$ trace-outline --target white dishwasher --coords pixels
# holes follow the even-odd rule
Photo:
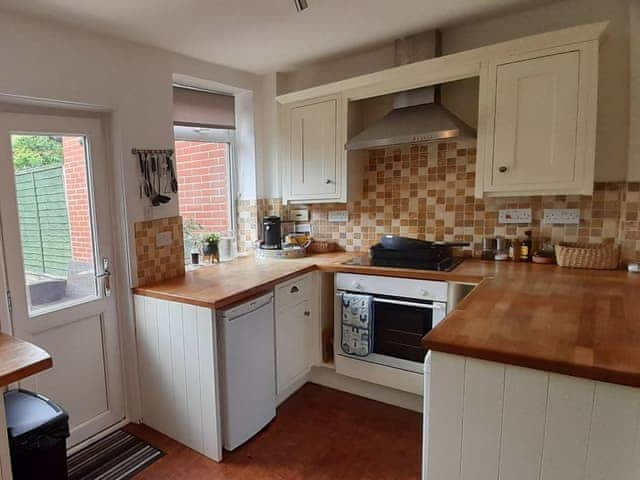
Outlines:
[[[217,311],[218,335],[220,358],[221,394],[223,445],[226,450],[233,450],[251,438],[272,420],[276,413],[274,316],[273,293],[252,299],[240,305]]]

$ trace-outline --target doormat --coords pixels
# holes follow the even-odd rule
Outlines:
[[[162,451],[152,446],[146,442],[122,430],[118,430],[112,434],[88,446],[68,457],[68,480],[127,480],[166,454]]]

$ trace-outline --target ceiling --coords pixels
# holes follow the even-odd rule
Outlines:
[[[540,4],[540,0],[308,0],[309,9],[297,14],[292,0],[28,0],[0,0],[0,8],[57,19],[95,31],[184,54],[203,60],[256,73],[290,70],[303,62],[331,57],[346,51],[354,51],[392,40],[402,35],[465,22],[511,10],[524,9]]]

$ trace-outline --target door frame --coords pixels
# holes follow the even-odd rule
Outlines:
[[[114,206],[101,215],[94,211],[95,228],[97,232],[100,215],[105,222],[107,216],[111,226],[110,232],[101,231],[101,235],[110,251],[111,268],[114,272],[112,278],[113,311],[115,331],[112,339],[103,339],[106,347],[108,341],[116,346],[115,357],[109,362],[105,361],[105,366],[107,378],[115,375],[119,377],[113,397],[108,399],[110,409],[118,410],[121,416],[71,449],[75,450],[80,446],[91,442],[128,423],[131,394],[129,387],[133,378],[137,383],[137,365],[125,369],[125,357],[136,356],[127,354],[124,341],[129,328],[125,312],[130,311],[129,286],[129,265],[123,251],[128,253],[127,226],[122,224],[126,216],[126,201],[122,187],[115,184],[115,169],[122,170],[121,162],[115,164],[111,146],[112,139],[109,134],[113,121],[108,112],[87,111],[87,109],[59,110],[35,106],[17,110],[0,109],[0,114],[14,116],[18,119],[32,119],[36,117],[48,117],[49,120],[67,123],[83,134],[98,133],[98,140],[92,139],[93,150],[98,153],[93,157],[102,157],[101,177],[92,179],[93,172],[88,171],[88,181],[93,180],[90,190],[96,190],[95,183],[101,182],[102,196]],[[14,326],[15,316],[10,310],[5,292],[9,291],[8,273],[5,257],[6,251],[1,222],[0,224],[0,312],[5,313],[0,320],[0,330],[13,335],[17,330]],[[40,328],[31,329],[30,334],[34,334],[42,330]],[[35,120],[35,127],[29,130],[40,131]],[[96,264],[99,265],[100,259],[96,257]],[[94,124],[87,128],[87,123]]]

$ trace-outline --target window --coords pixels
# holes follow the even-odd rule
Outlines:
[[[203,235],[208,233],[233,234],[235,222],[233,151],[234,130],[198,127],[175,126],[174,130],[179,203],[179,214],[182,216],[185,234],[185,258]]]

